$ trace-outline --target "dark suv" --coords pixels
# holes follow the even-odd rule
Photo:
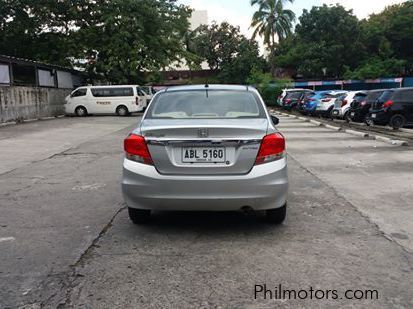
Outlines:
[[[413,124],[413,88],[401,88],[399,89],[392,89],[384,91],[380,97],[373,103],[370,112],[369,117],[367,122],[371,124],[381,124],[385,125],[387,124],[396,129],[403,127],[403,126]]]
[[[351,104],[350,109],[348,114],[351,121],[358,122],[364,122],[369,115],[369,111],[373,103],[382,95],[385,90],[372,90],[368,92],[366,97],[359,97],[355,98]]]

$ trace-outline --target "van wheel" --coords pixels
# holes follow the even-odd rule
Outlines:
[[[266,210],[266,216],[267,222],[275,224],[280,224],[285,220],[287,211],[287,204],[286,204],[280,208]]]
[[[87,112],[86,108],[82,106],[80,106],[75,109],[75,114],[79,117],[83,117],[87,116],[88,113]]]
[[[392,116],[389,123],[392,128],[394,129],[398,129],[403,127],[405,123],[405,119],[403,115],[398,114],[393,116]]]
[[[128,212],[130,220],[135,224],[143,224],[148,222],[150,218],[151,211],[149,210],[138,209],[132,208],[128,208]]]
[[[127,116],[129,113],[128,108],[126,106],[120,105],[122,106],[117,107],[116,112],[118,116]]]

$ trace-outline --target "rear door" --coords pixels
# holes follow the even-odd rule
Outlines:
[[[166,92],[157,96],[150,106],[145,118],[141,124],[140,133],[144,136],[156,168],[161,174],[198,175],[223,175],[246,174],[251,170],[255,162],[262,138],[266,135],[268,128],[268,119],[261,103],[254,93],[246,91],[230,91],[213,90],[209,91],[178,91]]]

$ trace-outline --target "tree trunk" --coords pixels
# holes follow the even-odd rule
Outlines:
[[[270,48],[270,53],[271,53],[269,58],[271,71],[271,74],[274,78],[275,76],[275,65],[274,61],[275,51],[275,35],[274,30],[273,28],[272,36],[272,40]]]

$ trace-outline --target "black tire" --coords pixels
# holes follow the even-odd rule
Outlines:
[[[128,212],[130,220],[135,224],[142,224],[147,223],[150,219],[151,211],[149,210],[136,209],[132,208],[128,208]]]
[[[405,125],[406,121],[404,116],[399,114],[397,114],[392,116],[389,122],[390,126],[394,129],[398,129],[403,127]]]
[[[375,124],[372,118],[367,116],[366,115],[364,122],[367,126],[370,126]]]
[[[121,105],[117,107],[116,112],[118,116],[120,116],[124,117],[129,115],[129,112],[127,107],[123,105]]]
[[[86,108],[82,106],[78,106],[75,110],[75,112],[76,116],[81,117],[85,117],[89,114],[88,113]]]
[[[286,217],[287,209],[287,205],[285,205],[280,208],[266,210],[266,218],[267,222],[274,224],[279,224],[283,223]]]
[[[351,115],[349,111],[346,111],[343,117],[344,120],[348,123],[352,122],[351,121]]]

